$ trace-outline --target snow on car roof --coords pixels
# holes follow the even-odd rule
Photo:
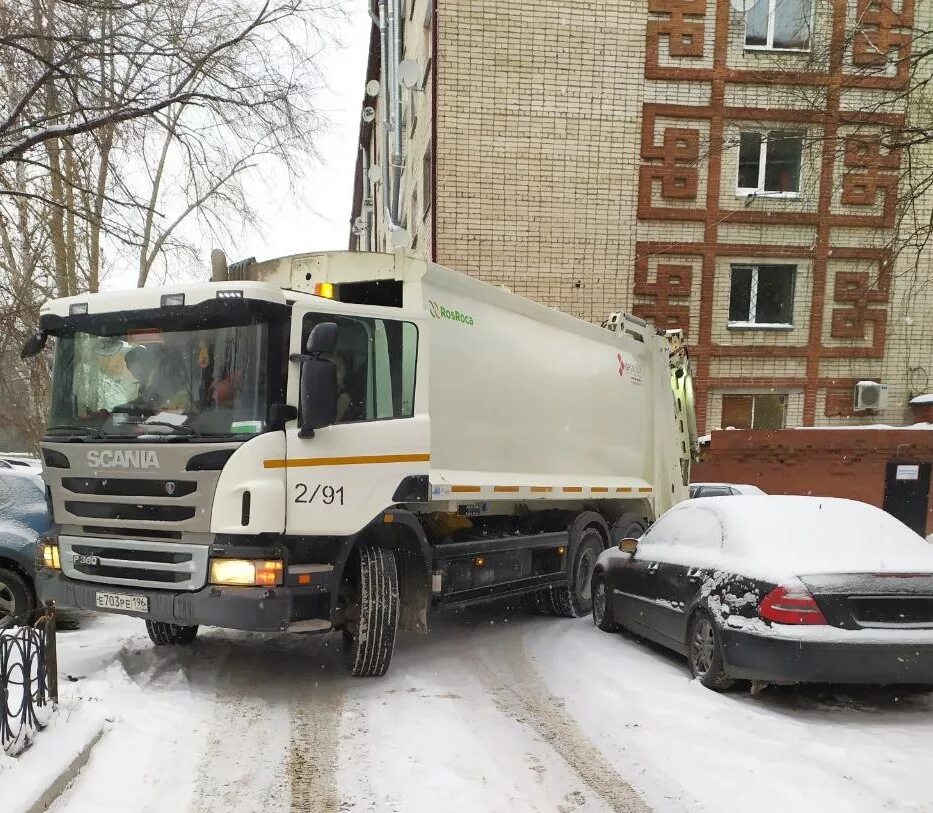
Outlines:
[[[690,522],[687,512],[708,511],[718,519],[722,529],[722,542],[719,565],[722,569],[778,582],[796,576],[837,573],[933,573],[933,546],[889,514],[871,505],[847,499],[794,496],[750,495],[742,499],[715,497],[681,503],[668,513]]]

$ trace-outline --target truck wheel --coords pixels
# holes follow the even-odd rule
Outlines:
[[[595,528],[587,528],[581,535],[570,571],[567,585],[552,588],[546,601],[552,614],[563,617],[580,617],[591,613],[593,605],[592,579],[597,559],[604,549],[603,538]]]
[[[32,592],[24,579],[17,572],[0,567],[0,628],[11,618],[23,615],[35,609],[35,604]]]
[[[399,617],[400,602],[396,559],[392,551],[373,545],[362,545],[359,549],[359,568],[358,579],[348,592],[346,610],[346,625],[344,634],[347,645],[348,670],[351,675],[359,677],[380,677],[386,674],[393,653]]]
[[[173,623],[146,620],[145,624],[148,634],[153,643],[158,646],[184,646],[192,644],[195,640],[199,629],[197,625],[189,626],[173,624]]]
[[[626,513],[617,519],[613,524],[610,535],[611,543],[616,546],[622,539],[629,538],[640,538],[644,533],[646,529],[645,521],[640,517],[633,513]]]
[[[689,626],[688,637],[688,656],[691,672],[704,687],[717,691],[725,691],[732,687],[735,681],[728,677],[724,669],[721,640],[717,626],[710,615],[701,609],[695,613]]]

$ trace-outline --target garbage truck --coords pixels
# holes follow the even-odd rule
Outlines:
[[[216,251],[210,282],[71,296],[44,304],[37,331],[23,349],[24,358],[43,352],[53,355],[51,405],[40,449],[55,527],[41,542],[37,586],[41,598],[65,606],[138,617],[156,645],[189,645],[202,625],[253,631],[304,633],[343,632],[349,671],[356,676],[382,676],[392,657],[397,628],[425,631],[430,610],[526,593],[543,612],[571,617],[591,612],[591,572],[602,549],[640,533],[663,511],[686,497],[695,436],[689,363],[679,335],[664,335],[643,320],[616,312],[600,327],[455,271],[405,254],[334,252],[230,264]]]

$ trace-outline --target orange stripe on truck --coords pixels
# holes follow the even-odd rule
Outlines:
[[[519,492],[519,486],[514,486],[511,485],[507,486],[494,486],[493,490],[496,493],[515,493]]]
[[[451,493],[481,493],[481,486],[467,485],[455,485],[451,486]]]
[[[328,466],[337,466],[371,464],[430,462],[430,454],[387,454],[385,455],[368,455],[339,457],[279,459],[265,460],[263,464],[266,469]]]

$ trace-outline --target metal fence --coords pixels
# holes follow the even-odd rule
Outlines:
[[[9,754],[14,754],[21,750],[38,730],[44,726],[58,700],[55,608],[51,603],[39,610],[17,618],[7,619],[0,631],[0,749]]]

